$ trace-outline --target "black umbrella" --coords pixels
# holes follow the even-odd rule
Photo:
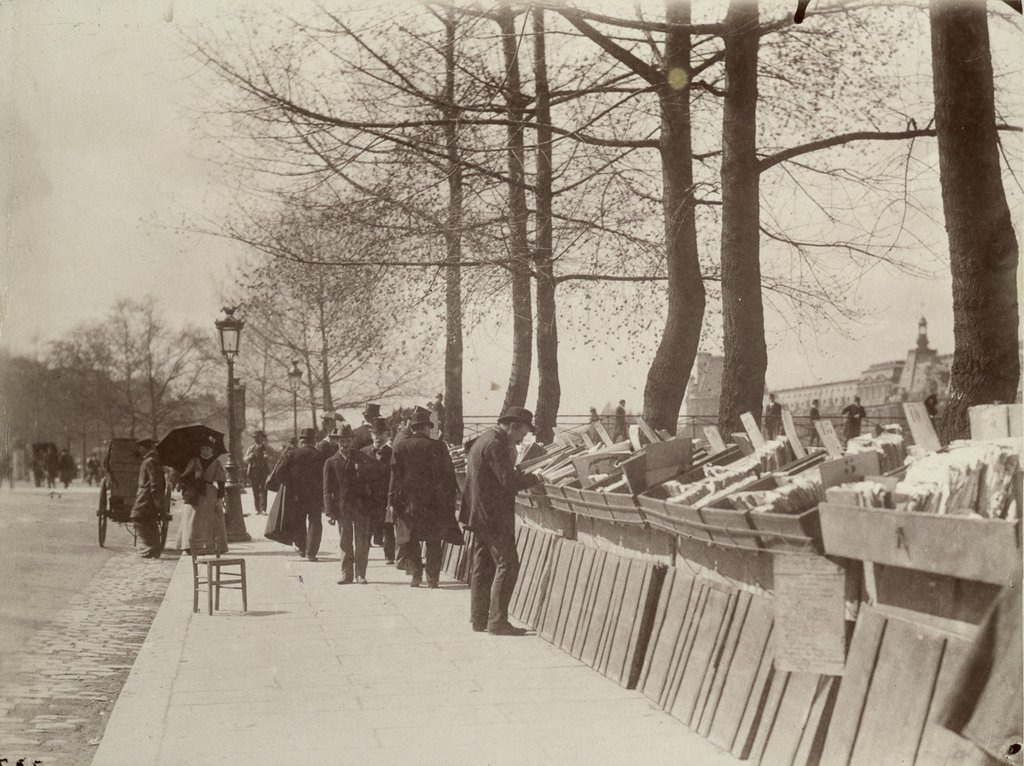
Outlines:
[[[179,472],[183,472],[189,460],[197,455],[199,447],[205,445],[212,446],[214,457],[227,453],[224,442],[224,434],[203,424],[193,424],[170,429],[157,445],[157,450],[163,464],[169,466]]]

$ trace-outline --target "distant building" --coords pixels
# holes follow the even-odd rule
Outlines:
[[[822,415],[835,415],[856,396],[860,396],[864,407],[878,407],[885,404],[897,405],[904,401],[922,401],[933,389],[943,401],[948,386],[952,354],[941,355],[929,346],[926,319],[921,317],[915,347],[909,349],[905,359],[872,364],[856,378],[783,389],[772,389],[778,402],[798,415],[806,415],[814,399],[819,399]],[[697,355],[683,405],[683,414],[694,416],[717,416],[724,358],[701,352]]]

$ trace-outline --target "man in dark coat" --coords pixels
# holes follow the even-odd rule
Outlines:
[[[818,435],[815,423],[821,419],[820,410],[820,403],[819,399],[813,399],[811,405],[809,415],[811,430],[809,442],[810,446],[821,446],[820,438]]]
[[[625,400],[620,400],[615,410],[614,431],[611,439],[617,443],[629,439],[628,428],[626,417]]]
[[[139,539],[144,547],[140,554],[141,558],[158,559],[162,551],[159,520],[164,511],[166,496],[166,485],[163,467],[152,439],[141,439],[136,442],[137,449],[144,455],[138,479],[136,497],[130,515]]]
[[[455,516],[457,489],[454,467],[446,444],[428,437],[433,424],[429,411],[423,408],[410,419],[411,435],[394,446],[389,501],[394,513],[397,543],[405,548],[406,570],[412,576],[410,585],[418,588],[422,583],[424,567],[419,544],[425,542],[427,587],[435,588],[439,586],[443,540],[461,545],[462,537]]]
[[[416,405],[409,416],[397,431],[392,442],[392,446],[396,447],[404,440],[412,435],[411,424],[413,420],[424,421],[422,420],[430,421],[430,411],[429,409]]]
[[[769,394],[769,400],[765,407],[762,421],[764,430],[764,434],[767,439],[773,439],[782,433],[783,428],[782,423],[782,410],[781,405],[777,402],[774,394]]]
[[[372,539],[382,545],[386,564],[391,565],[395,563],[396,544],[394,523],[386,518],[392,458],[392,448],[388,442],[390,434],[386,419],[377,417],[373,425],[373,443],[362,449],[363,453],[377,460],[385,469],[385,474],[374,486],[372,499],[371,528]]]
[[[861,404],[861,400],[859,396],[855,396],[853,402],[845,407],[841,412],[845,417],[845,435],[847,440],[860,436],[862,421],[866,416],[866,412]]]
[[[366,403],[363,414],[364,422],[358,427],[353,430],[353,449],[362,450],[369,446],[373,443],[373,426],[375,422],[380,416],[380,405],[375,403]]]
[[[249,447],[244,457],[245,470],[253,493],[255,509],[257,514],[265,514],[267,509],[267,493],[266,482],[269,474],[271,458],[265,433],[260,429],[254,432],[254,444]]]
[[[331,522],[339,524],[340,546],[342,552],[341,577],[337,584],[348,584],[354,581],[360,584],[366,584],[366,573],[370,539],[371,515],[374,507],[373,496],[375,484],[384,477],[385,469],[376,459],[353,448],[353,431],[349,425],[343,425],[336,435],[339,450],[325,462],[323,468],[323,507]]]
[[[322,521],[323,505],[322,478],[325,455],[315,448],[316,432],[313,428],[305,428],[300,431],[299,446],[288,450],[284,453],[267,480],[268,487],[273,490],[283,486],[285,492],[284,501],[285,529],[291,532],[291,538],[300,555],[304,556],[310,561],[316,562],[322,536]]]
[[[518,575],[520,564],[516,548],[514,499],[518,491],[538,483],[538,477],[517,470],[515,447],[533,427],[531,411],[519,407],[509,407],[499,419],[498,425],[487,430],[470,444],[467,456],[467,474],[460,520],[474,532],[471,578],[471,618],[473,629],[500,635],[523,635],[525,631],[508,623],[508,607]]]

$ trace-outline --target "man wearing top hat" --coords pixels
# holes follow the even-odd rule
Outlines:
[[[516,548],[514,499],[518,491],[540,482],[537,476],[521,472],[516,467],[516,446],[533,428],[533,414],[524,408],[512,406],[499,417],[498,425],[490,428],[470,443],[467,456],[467,474],[459,519],[474,532],[471,577],[471,621],[474,630],[500,635],[522,635],[525,631],[508,623],[508,607],[519,572],[520,563]]]
[[[362,450],[373,443],[373,426],[375,422],[380,416],[380,412],[381,406],[376,403],[366,403],[363,413],[364,422],[358,427],[353,430],[353,448],[357,450]]]
[[[352,583],[367,584],[366,573],[370,540],[370,527],[374,504],[374,485],[384,477],[385,469],[376,459],[353,448],[353,429],[345,424],[332,435],[337,439],[338,451],[323,464],[323,507],[331,522],[339,525],[340,545],[342,556],[340,585]]]
[[[136,499],[130,513],[131,518],[138,536],[144,547],[139,555],[143,558],[154,559],[160,558],[162,546],[159,528],[159,519],[165,508],[166,494],[166,482],[162,465],[153,440],[147,438],[136,441],[136,447],[144,455],[139,474]]]
[[[388,442],[390,432],[386,418],[378,417],[374,422],[372,431],[373,443],[362,449],[363,453],[377,460],[385,469],[386,473],[374,486],[372,502],[371,527],[372,539],[382,545],[386,564],[394,564],[396,551],[394,523],[386,518],[392,457],[392,448]]]
[[[394,513],[397,543],[403,547],[407,571],[412,575],[411,586],[418,587],[422,584],[424,564],[421,556],[420,543],[426,543],[426,577],[429,588],[438,588],[441,565],[442,541],[462,544],[462,534],[455,517],[457,487],[454,469],[447,446],[429,436],[432,425],[429,411],[422,407],[422,412],[414,413],[409,424],[411,435],[395,445],[393,451],[389,501]]]
[[[267,483],[272,490],[282,486],[285,492],[284,501],[285,528],[292,532],[292,541],[300,554],[312,562],[316,562],[322,536],[322,480],[325,455],[315,448],[316,432],[313,428],[303,428],[299,435],[299,445],[286,451],[271,473]]]
[[[253,492],[255,509],[257,514],[265,514],[267,510],[267,494],[266,481],[269,474],[271,458],[265,433],[260,429],[254,432],[254,443],[247,450],[244,457],[244,463],[246,474]]]

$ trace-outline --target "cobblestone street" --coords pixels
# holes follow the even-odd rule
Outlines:
[[[45,766],[65,766],[90,763],[111,711],[163,598],[178,558],[149,561],[137,559],[131,546],[131,537],[119,529],[110,533],[114,550],[105,562],[78,591],[13,652],[5,656],[0,679],[0,756],[13,766],[23,757],[26,766],[36,761]],[[75,534],[90,534],[89,543],[96,546],[90,494],[65,495],[63,506],[48,500],[41,506],[40,499],[26,490],[4,495],[6,549],[20,533],[18,524],[33,521],[40,524],[39,513],[53,514],[46,518],[69,526],[68,520],[81,519]],[[16,585],[5,591],[3,598],[8,607],[13,600],[37,597]],[[58,567],[59,543],[54,542],[50,567]],[[75,570],[67,577],[84,576]],[[33,562],[34,569],[48,565]]]

